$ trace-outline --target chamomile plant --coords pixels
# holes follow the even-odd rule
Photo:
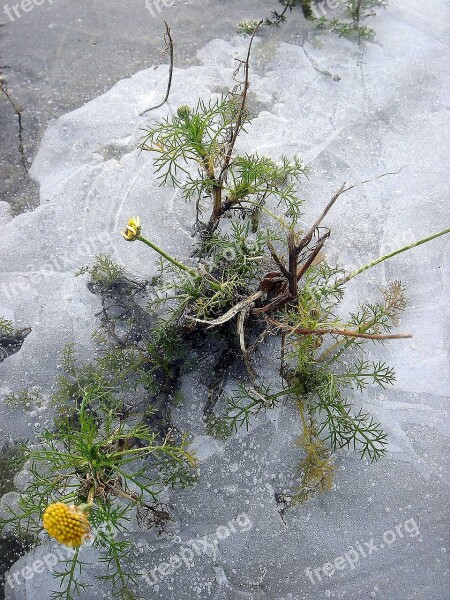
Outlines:
[[[236,140],[251,126],[247,106],[250,52],[256,29],[255,25],[246,59],[237,63],[236,85],[229,94],[211,102],[199,101],[195,107],[181,106],[177,114],[151,126],[145,134],[140,148],[153,154],[156,173],[162,185],[172,185],[181,189],[186,199],[196,204],[198,221],[192,226],[197,235],[189,265],[180,263],[144,236],[145,226],[132,217],[122,233],[127,242],[142,241],[159,254],[167,272],[161,278],[160,306],[169,305],[173,327],[181,331],[200,329],[206,332],[228,331],[234,322],[243,364],[247,371],[247,382],[225,401],[225,409],[217,414],[209,407],[206,416],[208,433],[224,438],[230,436],[241,426],[248,426],[255,416],[287,402],[298,409],[300,433],[297,444],[304,450],[299,465],[299,480],[292,497],[293,502],[303,502],[317,492],[331,490],[334,467],[334,453],[341,448],[352,448],[362,457],[374,462],[386,453],[387,437],[380,423],[347,398],[349,387],[362,392],[370,383],[386,388],[395,382],[394,370],[382,361],[370,359],[370,344],[411,337],[393,331],[406,304],[405,288],[396,280],[381,291],[380,298],[362,302],[346,318],[339,315],[347,282],[365,270],[398,254],[448,233],[447,229],[381,257],[349,274],[326,260],[326,245],[332,229],[323,225],[336,201],[356,185],[343,185],[331,198],[311,228],[304,230],[299,225],[302,203],[298,195],[298,181],[310,172],[300,157],[280,157],[278,162],[258,154],[240,156],[235,149]],[[278,380],[264,381],[252,364],[252,353],[271,336],[280,341]],[[369,9],[368,3],[358,3],[351,10]]]

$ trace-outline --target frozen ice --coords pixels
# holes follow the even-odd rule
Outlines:
[[[184,383],[185,406],[173,410],[176,420],[193,425],[194,445],[201,459],[201,477],[196,487],[173,493],[174,521],[172,534],[158,538],[151,532],[129,531],[139,549],[135,569],[148,573],[197,538],[217,541],[215,554],[197,553],[193,564],[150,584],[142,575],[142,594],[155,599],[267,600],[360,599],[399,600],[442,600],[449,597],[448,560],[440,548],[448,546],[448,401],[450,389],[449,342],[449,241],[442,237],[363,274],[349,284],[345,307],[355,308],[360,300],[376,296],[379,286],[398,278],[407,286],[409,303],[399,328],[415,336],[374,350],[398,372],[395,390],[368,389],[358,400],[382,421],[392,440],[388,457],[370,466],[350,452],[339,453],[336,489],[280,516],[274,494],[290,487],[299,456],[293,443],[299,427],[295,411],[287,406],[257,420],[249,430],[224,443],[207,438],[201,421],[203,382],[186,377]],[[276,159],[282,154],[299,154],[314,170],[299,192],[305,200],[303,221],[309,224],[343,182],[359,182],[402,169],[399,173],[358,187],[341,198],[326,220],[333,232],[328,254],[350,270],[392,249],[444,228],[450,221],[447,187],[448,143],[448,1],[392,0],[388,11],[380,11],[375,21],[377,42],[361,47],[332,35],[311,36],[302,46],[272,43],[269,36],[257,41],[252,60],[251,105],[258,114],[239,144],[241,151],[264,153]],[[19,351],[0,364],[0,395],[35,385],[50,394],[64,343],[75,341],[80,356],[91,357],[100,301],[86,289],[86,279],[73,274],[100,252],[107,252],[137,275],[150,276],[157,261],[145,248],[125,243],[117,232],[131,215],[139,214],[146,234],[180,259],[189,255],[193,209],[170,188],[158,188],[149,155],[135,149],[145,126],[179,107],[221,92],[231,83],[234,56],[243,54],[245,42],[237,38],[231,42],[214,40],[198,53],[199,65],[176,70],[169,103],[144,117],[138,115],[157,101],[167,81],[167,68],[148,69],[116,84],[108,93],[50,123],[30,172],[40,186],[41,207],[11,219],[0,204],[0,308],[19,325],[33,328]],[[28,439],[35,435],[34,416],[1,406],[1,438]],[[8,600],[49,600],[53,582],[48,570],[7,591]],[[17,572],[50,550],[48,544],[21,559],[11,572]],[[232,532],[230,523],[244,513],[252,527]],[[343,566],[327,576],[321,568],[341,557]],[[103,598],[100,585],[95,584],[82,598]],[[85,575],[91,584],[98,568],[95,559]],[[340,82],[317,71],[317,67],[340,76]],[[373,540],[377,547],[371,554],[360,551]],[[220,527],[228,528],[230,536],[217,538]]]

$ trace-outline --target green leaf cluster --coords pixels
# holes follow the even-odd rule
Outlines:
[[[18,536],[31,535],[38,536],[42,529],[41,517],[46,507],[51,503],[59,501],[72,504],[94,503],[89,517],[93,532],[93,546],[100,550],[106,573],[100,577],[108,580],[114,597],[134,599],[135,575],[124,568],[132,543],[121,536],[134,513],[147,528],[163,529],[170,517],[167,507],[158,499],[165,486],[188,486],[195,480],[196,458],[189,450],[187,436],[173,431],[166,434],[163,438],[148,425],[135,405],[127,400],[122,382],[133,372],[138,373],[135,362],[137,356],[123,356],[123,362],[117,362],[117,356],[103,354],[95,364],[77,366],[73,346],[69,345],[65,350],[62,362],[64,373],[60,378],[53,400],[59,411],[54,427],[43,431],[35,445],[24,448],[22,459],[31,476],[29,485],[20,493],[18,508],[5,507],[6,514],[0,520],[0,531],[13,530]],[[60,581],[60,587],[52,597],[71,600],[86,586],[80,578],[83,563],[78,549],[55,575]]]

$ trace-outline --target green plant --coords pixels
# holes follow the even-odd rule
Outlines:
[[[20,349],[25,339],[31,331],[31,328],[16,329],[11,321],[0,316],[0,362],[16,352]]]
[[[21,492],[18,509],[8,508],[9,515],[0,520],[1,529],[13,530],[18,536],[39,534],[42,529],[41,518],[46,508],[56,502],[79,505],[88,503],[90,507],[89,520],[93,535],[92,544],[101,551],[106,570],[102,578],[108,580],[114,597],[134,598],[135,575],[123,567],[133,543],[121,535],[134,512],[146,528],[155,527],[161,530],[170,518],[169,508],[159,501],[159,495],[164,486],[187,485],[192,482],[197,460],[189,451],[187,436],[170,430],[162,437],[142,420],[142,410],[123,399],[123,381],[137,373],[135,362],[138,357],[124,354],[121,364],[116,363],[118,354],[102,353],[95,363],[77,367],[72,346],[67,346],[63,359],[64,373],[61,377],[53,402],[58,411],[54,429],[42,432],[36,446],[25,449],[23,458],[32,476],[30,484]],[[78,547],[66,562],[65,568],[55,574],[60,580],[60,588],[52,597],[70,600],[85,587],[78,575],[83,565]],[[149,417],[153,411],[148,407],[144,416]]]
[[[0,497],[4,494],[14,489],[13,479],[18,470],[23,465],[24,461],[23,455],[24,451],[24,444],[17,442],[15,443],[8,443],[0,449],[0,471],[2,474],[2,479],[0,482]]]
[[[8,336],[12,334],[14,330],[14,327],[12,322],[0,316],[0,338]]]
[[[239,34],[252,35],[259,25],[259,22],[254,20],[246,20],[248,21],[243,21],[238,24],[237,31]]]
[[[339,36],[360,41],[373,41],[375,38],[375,31],[362,22],[370,17],[375,16],[374,9],[382,7],[386,8],[388,4],[388,0],[346,0],[344,3],[344,9],[348,19],[345,20],[334,17],[330,20],[324,16],[315,19],[316,26],[320,29],[325,29],[337,33]]]
[[[7,88],[4,79],[0,73],[0,101],[4,95],[11,106],[17,118],[18,124],[18,148],[21,160],[21,162],[24,172],[27,173],[28,169],[27,161],[24,148],[24,142],[22,118],[22,111]]]
[[[274,196],[279,203],[284,203],[293,212],[298,212],[298,202],[293,192],[295,180],[309,172],[307,168],[296,156],[291,163],[285,156],[279,165],[268,158],[256,155],[234,156],[234,145],[238,135],[250,120],[245,106],[248,84],[246,80],[240,96],[225,96],[218,100],[207,103],[200,101],[194,109],[185,108],[180,115],[163,122],[148,132],[142,143],[142,149],[156,154],[155,164],[161,184],[172,183],[181,188],[186,198],[195,201],[198,215],[202,213],[201,199],[207,197],[211,204],[209,220],[202,227],[210,234],[216,229],[220,219],[225,215],[245,210],[251,213],[257,213],[263,209],[268,199]],[[188,169],[190,165],[197,166],[197,174]],[[181,173],[185,179],[181,183]]]
[[[27,390],[22,390],[16,393],[7,394],[4,398],[5,405],[14,409],[21,409],[26,411],[30,411],[44,406],[45,401],[39,388],[34,388]]]
[[[302,10],[303,16],[307,19],[311,19],[313,16],[313,11],[312,0],[279,0],[279,3],[285,8],[280,12],[275,10],[271,12],[270,17],[265,18],[261,22],[253,21],[244,21],[238,24],[238,33],[241,33],[251,35],[260,24],[268,27],[279,27],[282,23],[286,22],[286,12],[291,12],[294,7],[299,6]]]
[[[277,27],[286,21],[286,13],[296,7],[300,7],[304,18],[314,24],[320,30],[325,30],[337,33],[339,36],[360,41],[373,41],[375,37],[375,31],[362,22],[375,15],[374,8],[386,8],[389,0],[342,0],[342,4],[346,18],[339,17],[328,18],[324,13],[324,2],[317,7],[312,0],[279,0],[284,7],[283,12],[273,11],[270,17],[263,20],[261,24],[271,27]],[[250,20],[239,23],[237,32],[249,35],[253,34],[258,23]]]
[[[24,461],[24,456],[25,444],[18,442],[4,444],[0,449],[0,498],[5,494],[15,491],[14,477],[23,465]],[[25,535],[20,539],[10,532],[4,534],[0,534],[0,598],[4,599],[2,582],[5,582],[6,574],[15,562],[33,546],[32,541]]]
[[[311,228],[304,232],[297,226],[302,203],[297,197],[295,181],[309,170],[297,157],[292,160],[282,157],[280,164],[260,155],[238,156],[234,149],[235,142],[248,120],[246,106],[251,41],[246,60],[239,63],[244,69],[244,80],[231,93],[214,102],[199,102],[196,108],[180,107],[177,115],[156,125],[147,132],[141,148],[156,153],[155,166],[162,185],[170,183],[183,190],[187,198],[196,200],[199,215],[201,199],[206,196],[212,208],[209,218],[200,228],[193,255],[200,263],[194,269],[174,259],[141,235],[141,226],[137,218],[123,232],[125,239],[143,241],[160,255],[162,264],[169,264],[168,272],[159,274],[163,293],[159,305],[169,302],[174,328],[207,326],[208,330],[225,328],[236,319],[237,332],[248,379],[235,394],[228,398],[221,415],[208,410],[205,415],[208,432],[224,439],[243,425],[247,427],[256,415],[288,402],[298,408],[300,432],[298,442],[306,454],[299,462],[299,483],[292,502],[304,501],[318,491],[330,490],[332,484],[334,451],[350,447],[373,462],[386,453],[387,437],[380,424],[348,398],[350,388],[361,391],[369,385],[390,386],[396,381],[393,369],[384,363],[370,360],[367,344],[411,337],[391,332],[406,304],[403,285],[397,281],[390,284],[377,302],[366,302],[344,319],[338,311],[348,281],[363,271],[397,254],[448,233],[448,229],[381,257],[350,274],[327,262],[323,251],[332,230],[323,227],[322,223],[339,197],[355,187],[343,185],[332,198]],[[253,369],[251,355],[267,336],[276,336],[280,341],[281,358],[278,382],[267,383]],[[352,16],[359,19],[368,3],[352,6]],[[187,166],[190,161],[199,166],[195,177]],[[254,339],[249,347],[246,339]],[[222,228],[225,216],[228,224]]]
[[[77,275],[81,275],[85,273],[89,273],[92,284],[101,288],[109,288],[123,280],[125,276],[124,268],[115,263],[107,254],[99,254],[91,267],[84,267],[77,272]]]
[[[294,189],[295,181],[309,170],[296,156],[291,162],[284,156],[279,164],[266,157],[261,157],[257,154],[240,156],[235,153],[236,140],[250,120],[246,105],[249,82],[248,76],[250,51],[256,28],[251,39],[246,59],[239,62],[235,77],[242,73],[242,79],[231,92],[217,100],[206,102],[200,100],[195,108],[181,106],[174,117],[165,120],[148,130],[141,143],[142,150],[151,152],[155,155],[154,164],[161,185],[173,184],[182,189],[186,199],[196,201],[197,217],[203,212],[202,200],[206,197],[210,204],[209,208],[210,216],[206,223],[202,225],[202,231],[209,235],[215,231],[221,218],[237,213],[248,212],[257,218],[270,198],[275,198],[279,204],[285,204],[294,215],[298,213],[298,202]]]

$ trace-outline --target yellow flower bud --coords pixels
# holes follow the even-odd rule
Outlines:
[[[89,534],[90,530],[89,522],[84,510],[74,505],[68,505],[61,502],[57,502],[49,505],[44,512],[43,517],[43,525],[48,534],[60,543],[69,547],[79,547]]]
[[[140,235],[141,230],[140,221],[139,217],[131,217],[128,222],[125,228],[121,233],[125,240],[129,241],[133,241],[137,239]]]

